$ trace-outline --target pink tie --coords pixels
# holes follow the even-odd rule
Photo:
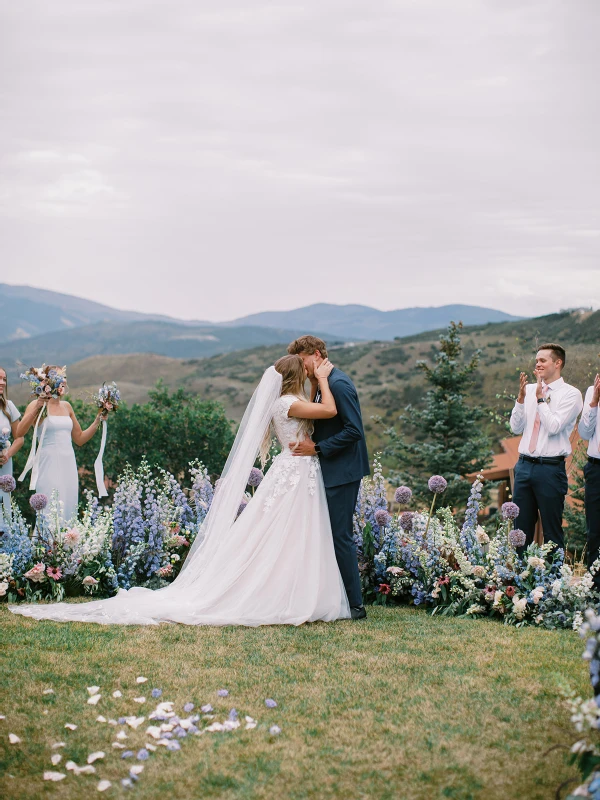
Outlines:
[[[541,424],[541,421],[539,413],[536,408],[536,416],[532,433],[529,445],[529,451],[532,455],[536,450],[539,436],[539,432]],[[550,388],[544,384],[542,391],[542,395],[544,400]]]

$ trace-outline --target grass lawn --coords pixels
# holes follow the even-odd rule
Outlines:
[[[259,720],[257,729],[187,737],[180,752],[169,753],[162,747],[152,754],[131,796],[142,798],[325,798],[497,800],[548,800],[562,781],[575,775],[561,750],[543,755],[553,744],[574,742],[575,735],[556,688],[561,677],[586,696],[592,693],[582,657],[583,643],[575,633],[510,628],[489,620],[458,620],[429,616],[417,609],[370,609],[367,623],[316,624],[299,628],[224,629],[171,626],[144,628],[38,622],[10,614],[4,605],[0,610],[0,713],[7,716],[0,724],[0,796],[4,798],[58,798],[68,800],[94,795],[100,778],[114,781],[104,798],[126,795],[119,783],[131,764],[110,747],[118,728],[94,721],[99,714],[109,717],[149,713],[157,701],[150,700],[151,687],[163,688],[163,700],[173,700],[179,713],[186,701],[214,704],[221,722],[232,707]],[[107,758],[96,763],[96,776],[70,774],[60,784],[42,781],[43,770],[62,770],[69,757],[81,765],[89,753],[104,749]],[[135,751],[149,740],[144,725],[128,734],[127,746]],[[99,685],[103,696],[97,707],[87,705],[87,686]],[[268,727],[276,723],[283,729],[279,737],[269,737]],[[8,744],[9,731],[21,737],[22,744]],[[51,753],[64,755],[58,767],[51,766]],[[271,696],[279,707],[267,710],[263,701]],[[227,687],[231,697],[217,698],[216,689]],[[144,706],[132,701],[141,693],[149,698]],[[52,742],[66,741],[63,750],[51,750]],[[66,721],[79,725],[76,731],[64,730]],[[148,676],[147,684],[135,685],[138,675]],[[118,687],[124,695],[117,701],[110,694]],[[49,686],[56,694],[41,694]]]

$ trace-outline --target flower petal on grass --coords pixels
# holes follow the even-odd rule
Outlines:
[[[90,686],[92,687],[87,687],[88,694],[91,696],[97,695],[101,687],[97,686]]]
[[[98,722],[103,723],[107,722],[106,718],[104,716],[100,715],[96,718],[97,723]]]
[[[97,760],[102,759],[105,757],[105,753],[101,751],[97,751],[90,754],[87,759],[87,763],[90,764],[94,763]]]
[[[44,689],[42,693],[44,695],[48,695],[53,694],[55,693],[53,689],[51,688],[46,688],[48,689]]]
[[[208,714],[212,712],[214,710],[211,704],[208,704],[201,706],[201,710],[204,714]]]
[[[116,738],[120,740],[123,740],[128,738],[128,736],[127,734],[123,729],[116,734]]]
[[[274,725],[270,727],[269,732],[271,736],[277,736],[281,733],[281,729],[278,725]]]
[[[153,688],[151,694],[151,695],[154,699],[159,698],[162,694],[162,690],[159,688]]]
[[[124,759],[133,757],[134,755],[133,751],[129,750],[127,750],[122,753],[121,758]]]
[[[118,698],[122,697],[122,692],[118,690],[117,690],[112,693],[112,697],[114,698]]]
[[[12,733],[9,733],[9,740],[10,744],[16,744],[21,743],[22,740],[16,735]]]
[[[148,679],[146,677],[140,676],[136,678],[136,682],[137,684],[141,684],[147,682]]]
[[[130,774],[133,775],[137,776],[142,773],[144,769],[144,765],[133,765],[130,769]]]
[[[132,717],[126,717],[126,722],[131,728],[135,730],[145,721],[145,717]]]
[[[5,715],[0,715],[0,721],[4,720],[6,719]]]
[[[67,729],[72,730],[72,731],[76,730],[78,726],[72,723],[66,723],[64,727]]]
[[[185,713],[190,713],[192,712],[194,708],[194,704],[190,702],[189,702],[184,705],[183,709]]]
[[[167,744],[167,750],[172,751],[179,751],[181,748],[181,746],[177,740],[169,740]]]
[[[61,748],[66,746],[66,743],[64,742],[57,742],[51,745],[52,749],[56,749]]]
[[[112,784],[109,780],[102,780],[97,784],[97,789],[99,792],[103,792],[110,788]]]
[[[220,689],[217,691],[217,695],[220,697],[226,697],[229,695],[229,691],[226,689]]]
[[[122,744],[119,742],[114,742],[113,741],[112,746],[114,749],[125,749],[126,746]]]
[[[124,778],[122,779],[121,780],[121,785],[125,788],[131,788],[133,787],[133,783],[131,779],[129,778]]]
[[[51,771],[45,771],[43,774],[43,779],[46,781],[53,781],[55,782],[63,780],[66,776],[65,774],[57,772]]]
[[[62,759],[62,755],[58,754],[53,754],[51,757],[51,762],[53,766],[56,766]]]
[[[157,739],[161,738],[161,728],[157,726],[149,726],[146,731],[146,733],[150,736],[155,739]]]
[[[270,698],[266,698],[268,699],[265,699],[265,706],[268,708],[275,708],[277,707],[277,703],[274,699]]]
[[[145,748],[151,752],[153,752],[157,750],[157,746],[153,744],[149,743],[145,743]]]
[[[136,703],[142,704],[146,702],[146,698],[144,696],[140,696],[140,697],[133,698],[134,702],[138,702]]]
[[[87,704],[93,705],[97,705],[101,698],[101,694],[97,694],[93,696],[92,696],[87,700]]]

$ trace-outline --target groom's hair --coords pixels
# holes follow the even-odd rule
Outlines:
[[[288,354],[299,355],[303,353],[310,355],[314,354],[318,349],[323,359],[328,357],[326,344],[323,340],[317,337],[309,335],[305,335],[293,341],[288,347]]]

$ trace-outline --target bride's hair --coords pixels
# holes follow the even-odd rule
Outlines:
[[[0,371],[4,372],[6,379],[6,383],[4,388],[0,394],[0,412],[4,413],[10,420],[10,416],[8,413],[8,386],[7,373],[5,369],[0,366]]]
[[[306,373],[302,359],[299,355],[286,355],[275,362],[274,369],[282,375],[281,396],[292,395],[303,401],[309,401],[305,388]],[[260,460],[263,467],[268,459],[272,438],[271,426],[269,426],[260,448]],[[298,428],[302,438],[311,437],[314,429],[312,420],[304,419],[298,419]]]

